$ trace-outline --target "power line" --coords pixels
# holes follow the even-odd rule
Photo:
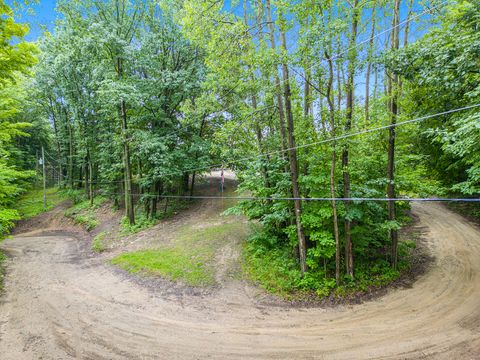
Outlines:
[[[242,200],[265,201],[293,201],[298,200],[310,202],[311,201],[341,201],[364,202],[370,201],[377,202],[389,202],[393,201],[400,202],[473,202],[480,202],[480,198],[440,198],[436,197],[428,198],[411,198],[407,197],[401,198],[385,198],[351,197],[347,198],[341,197],[338,198],[334,197],[313,197],[309,198],[299,197],[265,197],[243,196],[229,196],[225,197],[219,196],[189,196],[175,195],[143,194],[133,193],[132,196],[150,197],[170,199],[187,199],[210,200]],[[126,193],[110,193],[110,195],[117,195],[122,196]]]
[[[441,3],[432,7],[433,8],[428,8],[414,16],[409,17],[403,21],[398,24],[379,33],[362,41],[331,57],[332,61],[336,60],[346,53],[347,53],[370,41],[391,31],[398,27],[402,26],[422,16],[429,12],[442,6],[448,3],[448,0],[446,0]],[[163,136],[161,138],[167,138],[194,125],[193,123],[188,125]],[[218,112],[226,112],[232,108],[242,103],[244,104],[244,100],[236,102],[224,108],[217,111]],[[307,70],[312,70],[314,66],[320,65],[323,61],[329,59],[323,57],[312,64]],[[228,96],[240,84],[237,84],[227,92]],[[258,112],[258,110],[255,110],[245,116],[253,115]],[[281,85],[287,81],[286,79],[280,81],[277,85]],[[195,13],[198,15],[203,16],[203,14]],[[289,47],[287,51],[291,48]]]
[[[259,158],[274,155],[293,150],[300,149],[322,144],[344,139],[364,134],[400,126],[403,125],[426,120],[432,118],[457,112],[479,107],[480,103],[464,107],[446,111],[439,113],[425,116],[409,120],[379,127],[371,129],[364,130],[335,137],[302,145],[274,151],[249,157],[246,157],[226,162],[230,164],[244,161],[253,160]],[[184,170],[184,172],[188,172],[200,170],[204,170],[221,167],[224,164],[215,164],[204,167],[193,168]]]
[[[441,3],[432,7],[433,8],[428,8],[414,16],[409,17],[403,21],[396,25],[376,34],[372,37],[368,37],[368,38],[338,53],[331,58],[332,62],[338,59],[345,54],[376,38],[381,36],[416,19],[448,3],[448,0],[446,0]],[[217,111],[218,112],[225,112],[241,104],[245,104],[244,100],[234,103],[224,108]],[[170,136],[175,134],[194,125],[193,123],[181,128],[176,130],[166,135],[162,136],[162,138],[170,137]],[[323,61],[328,60],[326,57],[322,57],[305,70],[312,70],[315,66],[320,65]],[[285,79],[280,81],[277,85],[283,85],[287,80]],[[258,112],[258,110],[255,110],[250,113],[246,115],[248,116],[252,115]],[[294,43],[285,50],[289,51]],[[237,84],[234,89],[239,85]],[[252,86],[258,85],[257,83]]]
[[[458,112],[480,107],[480,103],[477,104],[466,106],[459,108],[453,109],[438,113],[424,116],[408,120],[371,129],[363,130],[318,141],[289,148],[274,151],[253,156],[236,159],[225,163],[232,164],[244,161],[253,160],[260,158],[283,153],[288,151],[305,148],[348,138],[391,128],[422,121],[433,118]],[[217,164],[209,165],[202,167],[191,168],[182,170],[183,173],[201,170],[207,170],[221,167],[225,164]],[[179,173],[165,173],[161,176],[177,175]],[[124,181],[112,181],[104,183],[121,183]],[[147,179],[145,178],[135,179],[138,180]],[[72,181],[83,181],[82,179]]]

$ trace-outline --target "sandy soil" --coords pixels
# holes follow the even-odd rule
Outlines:
[[[37,231],[19,234],[0,245],[11,257],[7,265],[6,292],[0,299],[0,359],[248,359],[480,359],[480,229],[439,204],[416,204],[413,209],[426,233],[427,246],[435,259],[426,273],[410,288],[391,291],[379,299],[361,304],[328,308],[296,308],[267,305],[259,299],[259,291],[235,279],[210,294],[170,291],[173,285],[149,286],[133,281],[123,273],[104,264],[104,258],[91,255],[88,241],[62,228],[60,223],[52,222],[58,230],[32,229]]]

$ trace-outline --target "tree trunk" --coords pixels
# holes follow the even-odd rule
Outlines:
[[[132,174],[130,158],[130,152],[128,136],[127,132],[128,128],[127,115],[126,108],[126,104],[125,100],[120,101],[121,125],[123,145],[123,158],[124,172],[125,194],[125,212],[130,224],[133,225],[135,224],[135,217],[133,204],[132,185]],[[117,69],[119,78],[123,77],[123,70],[121,58],[117,58]]]
[[[70,188],[73,189],[74,186],[73,181],[74,183],[73,176],[74,178],[73,159],[73,139],[72,126],[69,122],[68,128],[69,132],[69,162],[68,175],[70,184]]]
[[[287,139],[285,123],[285,118],[284,107],[282,97],[281,82],[278,73],[278,68],[275,64],[275,82],[276,96],[279,115],[279,121],[281,137],[282,145],[282,150],[284,150],[281,156],[285,157],[285,151],[287,148]],[[274,24],[272,19],[272,15],[271,4],[270,0],[266,0],[267,14],[267,19],[269,30],[270,39],[271,47],[275,52],[276,48],[275,35]]]
[[[63,170],[62,163],[63,162],[62,155],[62,148],[58,131],[57,123],[57,119],[55,115],[55,113],[52,109],[52,116],[54,131],[57,148],[59,162],[58,169],[58,176],[60,180],[60,175],[63,174]],[[59,117],[60,115],[60,110],[59,112]]]
[[[346,89],[347,94],[346,103],[346,115],[345,132],[347,133],[351,130],[354,104],[354,83],[356,60],[356,50],[352,50],[349,58],[347,84]],[[352,277],[354,276],[353,253],[353,249],[351,235],[351,221],[348,214],[351,203],[348,199],[345,203],[346,214],[345,223],[345,257],[346,273]],[[350,198],[351,194],[349,160],[349,148],[348,142],[344,147],[342,155],[342,162],[344,186],[344,196],[346,199]],[[355,0],[353,5],[352,14],[352,20],[351,35],[349,43],[349,48],[352,48],[356,43],[358,23],[359,18],[358,9],[358,0]]]
[[[309,61],[307,61],[304,71],[305,75],[304,90],[304,117],[306,122],[311,112],[311,107],[312,103],[311,98],[311,71]],[[308,165],[309,165],[308,161],[304,161],[303,168],[303,172],[304,176],[308,176],[309,169]],[[308,33],[309,25],[309,20],[308,15],[305,21],[306,30]],[[304,148],[305,158],[308,158],[309,151],[308,148]],[[315,126],[312,122],[312,134],[316,135],[315,132]],[[305,195],[308,196],[308,194]]]
[[[398,90],[399,80],[398,75],[391,73],[389,77],[390,114],[390,125],[392,125],[389,129],[388,152],[387,175],[388,182],[387,187],[387,196],[391,199],[395,198],[395,153],[395,145],[396,131],[395,126],[398,114]],[[392,28],[392,50],[395,51],[399,49],[399,28],[400,0],[395,0],[393,21]],[[397,250],[398,246],[398,231],[395,229],[390,229],[391,247],[391,256],[392,266],[395,270],[397,268],[398,256]],[[393,222],[396,221],[396,205],[394,200],[388,201],[388,215],[389,221]]]
[[[196,172],[195,170],[192,174],[191,184],[190,191],[190,197],[193,197],[195,183],[196,177]]]
[[[151,194],[152,194],[150,198],[150,218],[153,219],[157,216],[157,207],[158,197],[160,194],[161,186],[160,182],[156,181],[155,182],[151,187]]]
[[[263,141],[262,130],[259,123],[255,117],[256,113],[254,116],[254,122],[253,120],[258,149],[260,154],[263,155]],[[267,189],[269,186],[267,169],[264,163],[261,167],[262,171],[262,176],[264,180],[264,185]],[[247,0],[244,0],[243,5],[243,10],[244,22],[248,30],[247,4]],[[252,94],[252,107],[255,113],[258,107],[257,95],[254,90]],[[252,80],[254,80],[252,69],[251,65],[248,65],[248,69],[252,75]],[[263,159],[262,155],[261,160],[263,162],[267,159]],[[257,13],[257,21],[260,19]],[[253,42],[253,36],[249,35],[251,36]],[[258,23],[257,25],[261,27]]]
[[[88,156],[88,164],[89,182],[89,193],[90,205],[92,208],[94,199],[93,182],[93,169],[92,162],[90,154]]]
[[[283,61],[282,64],[283,79],[284,85],[284,92],[286,111],[288,136],[289,156],[290,169],[292,185],[292,191],[294,199],[294,205],[298,242],[298,246],[301,272],[303,276],[307,270],[306,259],[306,243],[305,236],[301,220],[301,208],[300,193],[298,181],[298,168],[296,146],[294,134],[294,125],[291,98],[291,92],[289,80],[289,73],[287,64]],[[281,43],[283,50],[287,51],[285,31],[280,32]]]
[[[341,258],[340,239],[339,233],[337,209],[335,197],[336,197],[335,182],[336,158],[337,158],[336,149],[336,143],[334,140],[332,146],[332,156],[330,172],[330,193],[332,200],[333,221],[334,229],[334,235],[336,248],[335,259],[335,274],[336,284],[340,285],[340,262]],[[329,116],[332,138],[335,138],[336,134],[335,127],[335,107],[333,97],[333,82],[334,78],[333,63],[329,55],[325,53],[329,66],[329,77],[326,96],[329,109]]]

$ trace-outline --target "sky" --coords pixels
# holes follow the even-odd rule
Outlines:
[[[23,9],[22,11],[16,12],[16,19],[18,22],[27,23],[30,25],[30,32],[26,38],[27,41],[35,41],[40,37],[44,29],[53,30],[55,20],[57,15],[55,12],[56,0],[38,0],[41,1],[37,4],[30,5],[30,11]],[[418,29],[411,32],[411,36],[415,37],[423,33],[423,29]],[[406,15],[406,5],[407,1],[402,1],[403,5],[401,17],[404,19]],[[419,1],[415,1],[414,12],[422,11],[422,7],[420,6]],[[242,15],[242,11],[241,6],[238,6],[238,2],[234,12],[238,15]],[[232,0],[225,0],[225,8],[230,8]],[[13,0],[6,0],[7,4],[12,4]],[[413,23],[411,27],[416,27]]]
[[[40,0],[40,4],[34,4],[29,6],[30,10],[24,9],[16,13],[16,21],[22,23],[28,23],[30,26],[30,32],[26,38],[27,41],[34,41],[39,38],[43,31],[42,29],[46,27],[49,30],[53,30],[55,18],[56,18],[55,8],[56,0]],[[7,0],[6,3],[12,5],[13,1]]]

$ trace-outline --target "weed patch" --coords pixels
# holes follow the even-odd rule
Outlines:
[[[99,208],[107,199],[103,197],[95,197],[92,205],[89,200],[84,200],[76,204],[72,207],[65,211],[64,215],[67,217],[72,219],[75,223],[84,227],[88,231],[93,230],[99,223],[96,217],[95,210]]]
[[[449,204],[448,202],[448,207],[452,210],[474,221],[475,223],[480,224],[480,203],[457,202],[450,202]]]
[[[91,247],[94,252],[100,253],[104,251],[105,251],[105,247],[104,240],[106,236],[108,233],[104,231],[102,231],[94,237]]]
[[[157,275],[166,277],[172,280],[180,280],[191,286],[210,286],[215,284],[215,266],[214,261],[217,250],[235,237],[242,236],[245,232],[243,224],[239,223],[228,223],[201,229],[185,228],[179,231],[179,235],[174,245],[150,250],[146,250],[123,254],[113,259],[112,263],[132,273],[144,273],[148,275]]]
[[[159,220],[157,219],[152,219],[142,214],[136,216],[134,225],[130,224],[128,217],[123,217],[121,221],[121,229],[120,233],[123,235],[127,235],[136,233],[149,228],[157,224]]]
[[[157,214],[157,216],[153,218],[149,217],[141,211],[144,209],[138,208],[136,211],[135,225],[131,225],[127,217],[123,217],[121,221],[121,228],[120,233],[125,236],[127,235],[134,234],[152,227],[157,224],[160,220],[170,218],[178,212],[187,208],[189,203],[185,201],[168,201],[163,206],[163,210]]]

